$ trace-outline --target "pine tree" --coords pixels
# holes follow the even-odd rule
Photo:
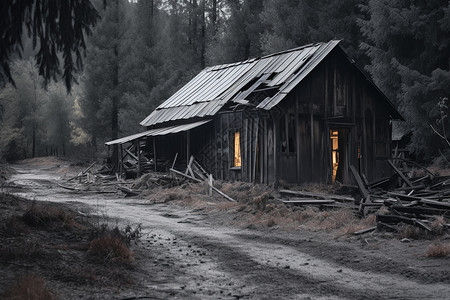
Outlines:
[[[390,98],[394,100],[407,120],[407,127],[411,129],[413,134],[409,148],[416,154],[428,159],[437,153],[439,138],[435,136],[429,126],[437,116],[437,104],[441,97],[447,97],[450,93],[450,86],[448,78],[450,78],[448,54],[450,51],[449,2],[440,0],[420,1],[414,2],[399,0],[392,1],[382,0],[370,0],[364,8],[366,18],[360,21],[361,30],[367,41],[362,44],[362,48],[370,59],[370,63],[367,67],[375,82]]]

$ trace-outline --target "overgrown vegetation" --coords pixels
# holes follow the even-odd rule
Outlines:
[[[67,281],[76,286],[80,284],[100,284],[104,286],[112,286],[131,285],[133,281],[127,270],[133,268],[133,253],[130,247],[139,240],[141,233],[140,225],[134,226],[128,225],[121,229],[118,225],[112,227],[108,226],[106,221],[95,224],[88,222],[89,218],[80,215],[75,211],[59,203],[44,203],[36,201],[28,201],[19,197],[1,193],[0,198],[0,268],[7,268],[11,266],[19,266],[12,269],[11,275],[15,274],[19,279],[0,280],[0,283],[8,282],[9,288],[0,290],[0,298],[11,299],[52,299],[57,296],[50,291],[55,280],[63,282]],[[32,275],[23,276],[22,270],[32,268],[39,277]],[[75,265],[73,261],[80,262]],[[67,268],[68,263],[71,267]]]

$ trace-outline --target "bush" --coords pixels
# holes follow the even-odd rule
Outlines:
[[[132,257],[132,253],[125,243],[118,237],[110,235],[104,235],[106,236],[99,237],[91,241],[89,246],[88,253],[93,256],[98,258],[106,262],[110,262],[131,263],[133,259]]]
[[[450,256],[450,243],[434,242],[436,243],[431,244],[428,246],[426,251],[425,254],[428,257],[443,257]]]
[[[55,295],[46,285],[43,279],[39,277],[32,275],[27,275],[16,281],[10,288],[6,293],[6,299],[29,300],[48,300],[55,299]]]

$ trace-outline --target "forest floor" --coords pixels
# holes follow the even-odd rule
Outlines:
[[[52,296],[58,299],[327,299],[443,299],[450,295],[450,256],[430,257],[426,255],[431,244],[449,245],[450,239],[448,233],[440,236],[407,235],[407,227],[402,234],[374,232],[354,237],[350,232],[374,225],[374,216],[359,220],[348,211],[319,211],[311,208],[299,209],[272,202],[271,197],[275,191],[268,186],[239,183],[221,183],[221,189],[240,201],[236,203],[228,202],[219,196],[207,196],[204,184],[187,184],[167,189],[158,188],[146,191],[139,197],[125,197],[120,192],[100,194],[66,190],[57,185],[84,168],[56,158],[39,158],[1,167],[3,192],[0,196],[0,298],[11,298],[32,292],[46,299]],[[139,240],[124,230],[127,226],[141,233]],[[103,237],[120,238],[111,247]],[[329,189],[325,187],[315,186],[311,188]]]

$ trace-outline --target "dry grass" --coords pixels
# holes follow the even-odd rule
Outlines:
[[[433,231],[434,232],[439,235],[442,234],[443,234],[446,229],[446,225],[447,223],[444,217],[442,216],[436,216],[434,221],[430,224],[432,225],[430,226]]]
[[[296,207],[288,206],[273,199],[274,188],[270,186],[243,182],[224,182],[217,180],[215,186],[238,202],[234,203],[226,201],[216,193],[211,197],[207,195],[208,188],[206,184],[185,184],[181,186],[168,189],[153,189],[151,194],[146,198],[154,202],[159,202],[155,199],[177,199],[176,204],[193,209],[207,211],[225,211],[239,215],[234,218],[233,223],[239,226],[248,228],[267,227],[276,227],[287,230],[293,230],[303,226],[313,230],[334,230],[342,234],[349,234],[375,225],[375,216],[370,216],[364,219],[359,219],[351,209],[345,209],[330,211],[321,211],[315,207]],[[303,190],[314,191],[322,193],[334,193],[340,185],[305,184],[299,187]]]
[[[74,228],[82,229],[83,228],[75,219],[74,215],[70,212],[60,207],[53,205],[44,204],[33,201],[31,207],[27,209],[23,215],[23,219],[26,224],[30,226],[39,227],[61,227],[67,230]]]
[[[47,287],[44,280],[40,277],[33,275],[26,275],[15,282],[9,289],[6,293],[6,299],[29,300],[50,300],[56,298],[55,294]]]
[[[420,239],[426,237],[426,232],[418,227],[411,225],[403,223],[399,223],[397,231],[397,234],[400,239],[406,238],[411,239]]]
[[[435,242],[435,243],[430,244],[427,248],[424,256],[437,258],[440,257],[445,257],[450,256],[450,243]]]
[[[95,239],[90,242],[88,252],[91,256],[95,257],[103,261],[108,262],[131,263],[133,260],[133,254],[124,242],[118,237],[114,236],[106,235],[107,236],[102,236]]]

